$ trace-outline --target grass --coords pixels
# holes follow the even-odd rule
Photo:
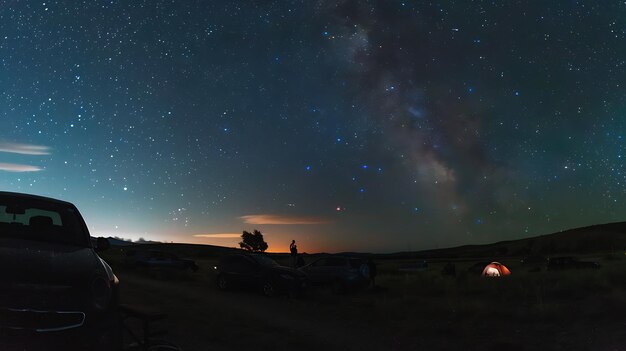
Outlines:
[[[619,349],[626,344],[625,320],[626,310],[626,261],[620,258],[604,257],[601,270],[529,273],[512,259],[505,263],[513,273],[510,277],[490,279],[467,273],[466,269],[475,261],[457,261],[457,276],[444,276],[440,274],[445,261],[431,263],[428,270],[422,272],[402,273],[397,270],[401,260],[380,260],[377,282],[383,289],[352,294],[336,295],[324,290],[314,292],[302,299],[283,297],[269,299],[252,292],[219,292],[214,288],[210,271],[217,258],[197,257],[201,270],[196,273],[169,271],[139,270],[125,265],[118,254],[113,250],[106,255],[123,283],[122,300],[127,303],[140,304],[165,312],[170,316],[164,326],[170,330],[169,338],[187,350],[227,350],[253,348],[260,350],[380,350],[457,349],[482,350],[503,349],[514,350]]]

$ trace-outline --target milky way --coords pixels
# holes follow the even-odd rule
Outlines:
[[[295,238],[303,251],[394,251],[496,241],[541,234],[582,225],[624,220],[626,180],[624,173],[625,33],[626,4],[565,1],[545,2],[473,2],[343,1],[209,2],[116,1],[64,2],[5,2],[0,7],[0,189],[57,197],[78,204],[93,234],[234,246],[241,230],[261,229],[273,250],[283,250]]]

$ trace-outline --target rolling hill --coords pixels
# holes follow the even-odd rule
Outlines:
[[[516,240],[504,241],[489,244],[469,245],[447,248],[385,254],[358,253],[354,252],[342,253],[356,256],[374,256],[379,259],[431,259],[494,258],[533,255],[585,255],[602,253],[606,254],[610,253],[623,255],[626,248],[626,221],[596,225],[566,230],[550,234]],[[158,250],[174,253],[183,257],[200,257],[209,258],[242,251],[240,249],[210,245],[167,243],[131,243],[110,238],[112,246],[121,246],[132,245],[134,249]],[[275,253],[270,255],[283,258],[288,254]]]
[[[566,230],[550,234],[527,238],[479,245],[466,245],[449,248],[426,250],[415,252],[404,252],[376,255],[381,258],[394,258],[417,257],[426,259],[441,258],[499,257],[522,256],[535,254],[546,255],[583,255],[601,253],[617,253],[621,255],[626,248],[626,222],[611,223],[594,225]]]

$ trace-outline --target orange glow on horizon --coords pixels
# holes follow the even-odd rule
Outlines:
[[[193,237],[204,238],[213,238],[217,239],[232,238],[238,238],[242,235],[238,233],[215,233],[211,234],[194,234]]]

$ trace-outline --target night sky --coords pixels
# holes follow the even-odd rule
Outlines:
[[[626,118],[626,4],[622,2],[534,1],[293,1],[8,1],[0,3],[0,190],[39,194],[71,201],[79,207],[93,235],[234,246],[242,230],[261,229],[272,251],[285,250],[293,238],[301,251],[404,251],[527,237],[584,225],[626,220]]]

